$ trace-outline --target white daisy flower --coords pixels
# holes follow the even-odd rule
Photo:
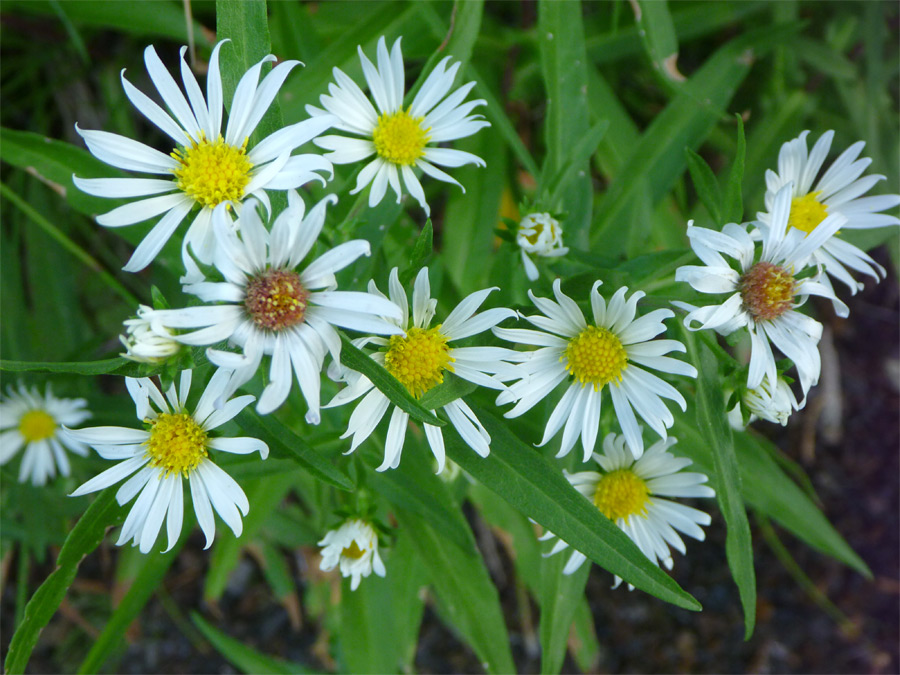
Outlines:
[[[841,214],[831,214],[809,234],[788,226],[791,205],[792,187],[786,184],[776,196],[771,216],[771,226],[765,228],[761,252],[757,260],[755,243],[744,225],[728,224],[719,232],[694,226],[689,221],[687,233],[694,251],[706,266],[683,266],[676,271],[676,280],[687,282],[700,293],[731,294],[724,302],[699,308],[680,302],[673,303],[689,311],[683,323],[689,330],[714,329],[725,336],[746,326],[751,338],[751,354],[747,387],[753,389],[760,387],[765,376],[773,383],[777,378],[776,362],[769,341],[796,364],[804,399],[810,387],[817,383],[821,366],[817,345],[823,328],[817,321],[794,310],[813,294],[830,299],[838,309],[839,315],[846,316],[849,310],[836,297],[831,286],[820,282],[819,276],[798,278],[811,255],[847,221]],[[724,258],[723,253],[736,260],[739,271],[732,268]]]
[[[183,256],[187,260],[187,245],[202,262],[211,262],[215,244],[210,220],[214,207],[225,203],[236,209],[251,195],[269,206],[266,190],[287,190],[321,177],[315,171],[332,173],[331,163],[316,154],[291,156],[292,151],[322,133],[336,121],[332,116],[321,116],[282,128],[253,146],[247,143],[277,94],[287,75],[300,62],[288,60],[276,66],[259,82],[261,67],[276,58],[270,54],[246,72],[235,90],[225,131],[222,137],[223,93],[219,65],[219,50],[226,41],[219,42],[213,50],[208,69],[206,100],[184,57],[186,47],[181,48],[181,74],[187,99],[150,45],[144,53],[148,73],[171,115],[126,80],[122,72],[122,83],[129,101],[150,121],[174,141],[174,148],[167,154],[132,139],[103,131],[77,129],[94,157],[120,169],[161,176],[157,178],[117,178],[87,179],[72,177],[76,185],[86,193],[103,198],[148,198],[126,204],[96,218],[98,223],[107,227],[127,226],[164,214],[137,248],[123,270],[136,273],[153,260],[189,212],[200,206],[184,238]]]
[[[24,452],[19,471],[18,481],[23,483],[29,479],[34,486],[42,486],[58,472],[63,476],[70,475],[70,465],[66,450],[81,456],[88,455],[88,449],[84,444],[68,438],[61,431],[62,425],[79,425],[91,416],[84,399],[62,399],[54,397],[49,384],[43,396],[35,386],[29,390],[20,383],[17,392],[9,386],[5,397],[0,397],[0,465],[5,464],[25,446]]]
[[[539,273],[529,254],[541,257],[560,257],[566,255],[569,249],[562,245],[563,230],[559,222],[548,213],[531,213],[524,217],[520,223],[516,236],[516,242],[521,249],[522,260],[528,279],[534,281],[538,279]]]
[[[868,158],[857,159],[865,144],[861,141],[853,144],[837,158],[821,177],[817,178],[830,149],[834,132],[828,131],[822,135],[808,154],[806,139],[810,131],[803,131],[799,137],[783,144],[778,157],[778,171],[767,170],[765,203],[769,212],[756,215],[767,227],[771,222],[776,195],[786,184],[792,183],[794,187],[790,209],[789,226],[808,234],[814,231],[830,215],[839,214],[847,218],[841,229],[868,229],[900,224],[900,218],[880,212],[900,205],[900,194],[862,197],[878,182],[886,178],[882,175],[861,176],[872,161]],[[812,253],[814,261],[824,266],[826,272],[845,283],[854,295],[863,285],[854,280],[850,269],[878,279],[885,276],[885,270],[862,250],[832,234]],[[827,278],[821,281],[829,285]]]
[[[329,531],[318,545],[323,547],[320,569],[327,572],[338,566],[343,577],[351,577],[351,590],[356,591],[363,577],[367,577],[374,571],[379,577],[385,577],[386,570],[378,552],[378,537],[372,525],[360,519],[353,519],[345,522],[337,529]]]
[[[529,289],[529,297],[543,315],[522,317],[541,330],[495,328],[494,333],[507,341],[540,347],[533,352],[513,352],[521,363],[516,365],[516,382],[498,396],[497,405],[517,402],[505,417],[518,417],[535,406],[563,381],[569,382],[567,389],[548,420],[539,446],[543,446],[565,426],[558,458],[568,454],[580,436],[586,462],[592,454],[598,434],[603,390],[608,389],[620,425],[637,458],[643,453],[643,441],[634,410],[664,439],[675,419],[661,398],[675,401],[684,411],[686,403],[682,395],[671,385],[644,369],[649,368],[678,375],[696,377],[697,371],[692,365],[663,355],[676,351],[685,352],[684,344],[672,339],[652,340],[666,329],[662,321],[675,315],[668,309],[659,309],[635,320],[637,303],[645,294],[637,290],[626,300],[627,287],[620,288],[607,304],[597,290],[602,282],[594,282],[590,295],[593,323],[589,324],[577,304],[561,291],[560,280],[556,279],[552,287],[557,301],[535,296]]]
[[[709,480],[705,474],[681,471],[692,464],[691,460],[677,457],[666,450],[677,442],[674,438],[657,441],[636,459],[624,437],[611,432],[603,439],[603,454],[594,453],[592,457],[600,465],[601,471],[587,471],[564,475],[576,490],[595,505],[600,512],[615,523],[640,549],[649,560],[670,570],[674,566],[669,546],[685,554],[686,548],[679,532],[701,541],[706,537],[701,525],[709,525],[712,519],[706,512],[660,497],[706,498],[715,496],[715,490],[704,484]],[[586,561],[586,555],[574,550],[563,570],[564,574],[572,574]],[[560,538],[547,555],[554,555],[569,546]],[[552,539],[555,535],[548,531],[540,540]],[[618,587],[623,580],[616,575],[613,588]]]
[[[304,217],[305,205],[297,193],[290,191],[288,207],[277,217],[270,233],[263,225],[255,201],[248,202],[239,219],[237,231],[232,227],[224,204],[216,208],[212,217],[218,244],[213,263],[226,280],[222,282],[202,281],[184,285],[184,289],[207,304],[180,309],[147,311],[153,331],[196,329],[201,330],[173,335],[180,342],[191,345],[213,345],[225,340],[242,349],[242,354],[214,349],[207,350],[208,358],[216,365],[234,372],[225,393],[227,397],[254,376],[264,355],[270,355],[269,381],[256,406],[261,415],[276,410],[288,397],[294,375],[309,408],[306,418],[312,425],[320,422],[320,374],[326,352],[339,361],[341,345],[335,326],[386,335],[400,332],[396,325],[380,317],[400,318],[402,312],[390,302],[365,292],[336,291],[335,273],[371,252],[368,241],[354,240],[336,246],[302,268],[301,264],[315,244],[324,223],[326,206],[337,201],[332,194],[321,201]]]
[[[513,367],[501,360],[514,353],[507,349],[487,346],[453,347],[448,343],[478,334],[515,315],[511,309],[495,308],[474,314],[495,288],[477,291],[464,298],[442,323],[432,327],[437,301],[430,297],[430,287],[427,267],[421,269],[414,282],[412,317],[410,317],[406,293],[400,283],[397,268],[392,268],[389,281],[389,299],[403,315],[395,323],[401,331],[388,339],[373,337],[357,341],[358,346],[371,343],[387,349],[372,354],[372,358],[403,384],[416,399],[443,381],[445,371],[479,385],[501,390],[505,386],[493,376]],[[352,437],[350,452],[354,451],[374,430],[391,405],[389,399],[364,376],[351,370],[343,375],[349,386],[337,394],[325,407],[339,406],[365,396],[351,415],[347,430],[340,438]],[[491,438],[469,406],[460,397],[441,408],[464,441],[483,458],[489,454]],[[378,471],[399,466],[409,418],[409,414],[394,405],[386,438],[384,459]],[[423,423],[424,432],[441,473],[445,465],[444,439],[440,427]],[[368,289],[374,297],[385,298],[372,281]]]
[[[766,374],[758,387],[745,390],[742,397],[743,404],[751,414],[750,422],[757,418],[786,426],[789,418],[794,411],[799,410],[805,405],[805,398],[803,404],[798,403],[794,394],[789,385],[780,375],[773,385]]]
[[[119,339],[126,351],[122,356],[135,362],[151,364],[157,364],[176,354],[183,348],[182,344],[176,341],[168,330],[158,333],[151,328],[150,321],[147,317],[147,312],[153,312],[151,307],[144,305],[139,305],[136,317],[126,320],[123,324],[126,331],[125,335],[120,335]]]
[[[377,46],[377,69],[358,47],[360,60],[375,107],[355,82],[338,68],[332,69],[336,83],[329,84],[329,95],[320,96],[322,108],[307,105],[306,110],[313,118],[330,113],[339,118],[334,128],[357,136],[325,135],[315,140],[316,145],[330,151],[324,156],[336,164],[354,163],[376,155],[359,173],[353,195],[372,183],[369,206],[380,204],[389,184],[396,194],[398,203],[402,195],[401,178],[406,189],[430,216],[430,209],[413,167],[436,179],[461,186],[458,182],[436,166],[458,167],[466,164],[485,165],[482,159],[471,153],[432,145],[467,137],[490,124],[480,116],[468,114],[475,108],[487,102],[482,99],[462,103],[476,83],[467,83],[448,96],[460,64],[456,63],[448,68],[450,57],[444,58],[429,75],[409,106],[403,107],[405,78],[400,39],[396,40],[389,55],[383,35]]]
[[[122,461],[83,484],[70,496],[80,496],[106,488],[130,476],[115,495],[118,502],[122,506],[139,494],[123,525],[117,544],[121,545],[130,540],[145,554],[152,549],[165,519],[169,551],[175,545],[181,533],[183,517],[183,480],[188,480],[197,520],[206,538],[206,549],[212,545],[215,533],[214,509],[237,537],[243,532],[241,514],[248,515],[249,503],[239,484],[209,458],[209,449],[236,454],[250,454],[258,451],[264,460],[270,452],[265,442],[250,437],[228,438],[211,436],[209,432],[231,420],[255,399],[252,395],[241,396],[226,402],[220,410],[214,409],[214,401],[221,396],[228,378],[227,371],[218,370],[210,380],[193,413],[188,412],[186,406],[192,379],[192,370],[181,371],[178,389],[173,382],[165,397],[149,378],[126,378],[126,386],[135,403],[137,416],[147,427],[141,430],[122,427],[99,427],[77,430],[66,429],[67,436],[91,446],[105,459]]]

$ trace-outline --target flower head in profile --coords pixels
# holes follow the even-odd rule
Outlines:
[[[766,374],[759,386],[753,389],[746,389],[743,394],[742,399],[744,406],[751,415],[750,420],[757,418],[785,426],[793,412],[802,408],[786,380],[779,375],[773,384]]]
[[[796,365],[804,398],[810,387],[818,381],[821,365],[818,344],[822,331],[821,323],[795,310],[811,295],[826,297],[836,305],[841,316],[847,316],[848,308],[836,298],[830,285],[820,283],[818,275],[800,276],[812,254],[844,224],[846,218],[838,213],[830,215],[808,234],[788,225],[792,195],[792,185],[785,185],[775,198],[770,227],[764,228],[762,248],[758,256],[756,245],[744,225],[728,224],[720,232],[688,225],[688,234],[693,250],[706,266],[682,266],[676,272],[676,280],[686,282],[701,293],[729,295],[723,302],[698,308],[685,303],[674,303],[688,311],[683,324],[690,330],[713,329],[725,336],[746,326],[752,339],[747,388],[759,388],[766,376],[771,383],[777,380],[776,364],[770,341]],[[723,254],[735,259],[737,270],[728,263]]]
[[[591,457],[599,430],[602,396],[608,390],[619,423],[637,458],[643,451],[643,442],[635,411],[664,439],[675,418],[663,402],[663,398],[675,401],[684,411],[687,402],[673,386],[646,369],[696,378],[697,371],[692,365],[664,355],[674,351],[685,352],[685,346],[677,340],[652,338],[667,331],[662,321],[675,315],[670,310],[658,309],[636,319],[637,303],[645,294],[637,290],[626,300],[627,287],[620,288],[607,303],[597,290],[601,283],[597,280],[590,292],[592,321],[588,323],[577,304],[561,291],[560,279],[556,279],[553,286],[556,301],[536,296],[529,290],[529,297],[542,314],[522,317],[540,330],[494,328],[495,335],[511,342],[537,346],[534,352],[513,352],[519,362],[515,367],[516,382],[498,396],[497,405],[513,402],[517,404],[504,416],[517,417],[529,411],[564,381],[568,383],[566,391],[549,417],[540,445],[544,445],[564,427],[559,457],[568,454],[580,436],[586,462]]]
[[[212,218],[219,243],[213,263],[225,281],[201,281],[183,286],[185,291],[198,297],[205,304],[179,309],[154,310],[146,313],[155,332],[200,329],[173,335],[177,341],[191,345],[213,345],[225,340],[241,349],[241,354],[212,348],[206,353],[215,365],[233,372],[225,394],[229,395],[252,378],[265,355],[271,356],[268,382],[256,407],[261,414],[271,413],[285,401],[295,378],[309,408],[306,419],[315,425],[320,419],[320,374],[326,353],[339,361],[341,344],[335,326],[384,335],[399,333],[397,326],[381,316],[400,319],[400,310],[388,301],[365,292],[336,291],[335,273],[370,252],[368,241],[353,240],[334,247],[306,265],[301,265],[315,244],[324,223],[326,205],[336,201],[333,195],[322,200],[306,215],[303,201],[295,191],[289,192],[289,206],[277,217],[270,233],[263,224],[254,201],[247,204],[240,217],[236,232],[223,205],[218,206]]]
[[[164,153],[140,142],[109,132],[76,128],[93,155],[116,168],[157,176],[153,178],[72,178],[80,189],[93,196],[136,200],[97,217],[98,224],[108,227],[121,227],[162,216],[134,252],[124,269],[133,273],[149,265],[192,209],[199,208],[184,238],[185,265],[190,267],[187,246],[203,262],[211,262],[216,243],[210,222],[214,207],[224,203],[237,210],[245,199],[252,196],[269,206],[266,191],[296,188],[313,179],[324,181],[316,172],[332,173],[331,163],[316,154],[290,156],[294,150],[329,128],[336,118],[323,115],[282,128],[253,145],[248,142],[291,70],[300,62],[287,60],[276,66],[260,81],[262,67],[276,58],[270,54],[248,70],[237,84],[223,136],[223,90],[218,57],[225,39],[213,48],[207,77],[205,97],[184,58],[186,47],[181,49],[181,72],[184,94],[151,45],[143,53],[148,73],[168,112],[125,79],[123,70],[122,84],[129,100],[146,118],[168,136],[172,144]]]
[[[241,487],[210,458],[210,450],[239,454],[258,452],[264,460],[269,450],[265,442],[249,437],[230,438],[213,436],[209,433],[232,419],[254,400],[254,396],[246,395],[227,401],[219,411],[212,404],[223,392],[227,379],[227,371],[217,371],[210,380],[193,411],[188,413],[187,402],[192,380],[192,370],[181,372],[178,388],[173,384],[164,396],[149,378],[126,378],[126,386],[136,406],[137,417],[145,426],[144,430],[121,427],[97,427],[78,430],[66,429],[68,436],[95,449],[104,459],[121,461],[80,486],[71,496],[78,496],[101,490],[128,478],[115,495],[121,506],[138,496],[123,524],[117,545],[130,541],[144,553],[151,551],[165,520],[169,551],[178,540],[182,529],[184,480],[188,481],[195,512],[209,549],[214,539],[215,531],[214,509],[237,537],[242,533],[242,515],[247,516],[249,504]]]
[[[900,194],[863,196],[878,182],[886,178],[882,175],[862,175],[871,163],[870,158],[858,158],[866,143],[860,141],[853,144],[839,156],[823,174],[819,176],[832,144],[834,132],[829,130],[821,136],[809,152],[807,148],[808,131],[804,131],[796,138],[784,144],[779,152],[777,172],[767,169],[765,202],[768,212],[758,214],[762,229],[772,226],[776,197],[780,190],[790,182],[793,186],[788,225],[808,235],[821,226],[828,216],[838,214],[846,218],[840,231],[876,228],[900,224],[900,220],[896,216],[880,212],[900,205]],[[863,286],[852,277],[851,270],[862,273],[877,279],[885,276],[885,270],[863,251],[833,233],[812,252],[814,262],[822,265],[827,273],[845,283],[854,295]],[[827,277],[821,281],[828,283]]]
[[[559,222],[548,213],[530,213],[521,220],[516,236],[516,242],[521,250],[522,261],[525,268],[528,279],[532,281],[537,280],[539,275],[538,270],[530,255],[554,258],[566,255],[569,249],[563,245],[563,231]]]
[[[372,524],[360,519],[352,519],[346,521],[338,528],[328,532],[318,545],[323,547],[320,569],[327,572],[338,566],[342,577],[351,577],[351,590],[356,591],[363,577],[367,577],[374,571],[379,577],[385,577],[386,571],[378,551],[378,538]]]
[[[434,145],[466,137],[489,125],[481,116],[470,114],[473,109],[487,102],[481,99],[462,103],[476,83],[470,82],[448,95],[460,65],[456,63],[449,67],[450,57],[444,58],[429,75],[409,106],[404,107],[405,73],[399,38],[389,52],[382,36],[377,45],[377,67],[370,62],[360,47],[359,56],[374,106],[355,82],[337,67],[333,71],[336,83],[329,84],[329,94],[320,96],[321,109],[307,105],[307,111],[313,118],[330,113],[339,119],[334,128],[354,136],[328,135],[314,140],[317,145],[331,152],[324,156],[336,164],[354,163],[376,155],[360,172],[352,194],[360,191],[371,183],[369,206],[380,204],[389,184],[400,200],[403,190],[401,182],[429,216],[430,210],[414,167],[436,179],[462,186],[437,166],[456,167],[468,164],[484,166],[484,160],[470,153]]]
[[[693,463],[688,459],[676,457],[667,450],[677,442],[674,438],[657,441],[636,459],[624,437],[611,433],[603,439],[603,454],[593,453],[593,459],[599,466],[600,471],[585,471],[572,474],[566,473],[566,477],[576,490],[595,505],[600,512],[616,524],[654,564],[673,569],[670,546],[685,555],[686,548],[679,532],[701,541],[706,537],[700,525],[710,525],[711,519],[707,513],[665,498],[706,498],[715,496],[714,489],[704,484],[709,480],[705,474],[681,471]],[[581,552],[573,551],[564,568],[564,574],[573,574],[587,559]],[[548,555],[557,554],[569,545],[559,538]],[[555,535],[547,531],[541,540],[552,539]],[[621,584],[622,579],[616,576],[613,588]]]
[[[512,368],[503,359],[514,352],[503,348],[484,346],[456,347],[451,342],[478,334],[515,315],[511,309],[495,308],[476,313],[494,288],[477,291],[464,298],[441,324],[432,325],[437,303],[430,295],[428,269],[423,267],[415,279],[411,317],[405,291],[399,280],[397,268],[392,268],[389,280],[389,299],[400,311],[402,316],[396,323],[400,333],[389,338],[368,337],[357,342],[357,347],[371,343],[383,348],[371,356],[402,384],[416,399],[443,382],[447,372],[481,386],[502,390],[503,384],[493,376]],[[326,407],[339,406],[363,397],[351,415],[347,430],[341,438],[352,437],[350,452],[354,451],[374,430],[391,405],[390,400],[366,377],[353,371],[345,371],[343,376],[348,386],[336,395]],[[461,397],[440,407],[466,444],[482,457],[489,455],[490,436],[475,414]],[[384,459],[378,471],[399,466],[409,419],[409,413],[394,405],[387,434]],[[438,473],[444,470],[445,463],[444,438],[440,427],[424,423],[424,434],[438,463]],[[374,297],[385,298],[371,282],[369,291]]]
[[[153,312],[151,307],[144,305],[139,305],[136,317],[124,321],[125,333],[118,338],[127,351],[122,356],[135,362],[151,364],[157,364],[176,354],[183,348],[182,344],[176,341],[168,330],[157,332],[151,328],[150,321],[146,316],[147,312]]]
[[[43,396],[35,386],[29,389],[20,383],[17,391],[8,386],[5,396],[0,397],[0,465],[4,465],[24,447],[24,452],[19,471],[18,482],[30,481],[33,485],[42,486],[58,472],[63,476],[71,474],[67,450],[84,457],[88,454],[88,448],[84,444],[63,435],[61,427],[80,424],[91,416],[84,399],[61,399],[54,396],[49,386]]]

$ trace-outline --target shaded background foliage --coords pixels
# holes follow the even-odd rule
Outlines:
[[[586,62],[564,66],[587,82],[584,109],[552,111],[553,84],[545,86],[537,5],[529,2],[486,2],[467,77],[483,83],[509,121],[458,145],[489,159],[488,169],[463,168],[458,176],[469,192],[433,198],[435,237],[449,279],[459,294],[505,279],[515,253],[494,247],[494,225],[533,184],[538,169],[526,157],[561,163],[566,149],[552,135],[554,113],[560,135],[608,120],[609,126],[592,157],[590,174],[569,186],[565,202],[594,221],[572,222],[566,232],[584,249],[591,242],[601,258],[647,246],[683,248],[685,220],[714,225],[684,169],[683,146],[694,146],[720,175],[735,155],[735,111],[747,126],[744,219],[763,207],[764,169],[773,166],[781,143],[805,129],[836,131],[836,149],[863,138],[875,172],[889,176],[876,191],[898,191],[898,11],[895,2],[751,2],[676,2],[663,17],[646,2],[640,28],[629,2],[583,4]],[[874,572],[873,582],[812,550],[762,519],[751,517],[758,593],[756,634],[744,643],[740,603],[725,562],[723,518],[716,511],[706,544],[691,543],[688,554],[677,559],[673,577],[705,606],[700,615],[680,610],[639,592],[610,591],[610,574],[594,567],[569,640],[565,671],[698,671],[897,672],[897,636],[898,625],[898,315],[896,231],[882,230],[859,238],[890,271],[888,281],[849,300],[850,320],[836,320],[825,303],[814,307],[827,326],[821,387],[786,430],[763,425],[813,487],[827,516]],[[297,516],[302,504],[292,497],[245,547],[219,544],[210,557],[195,531],[172,560],[146,567],[134,553],[104,545],[86,560],[60,611],[45,631],[29,665],[32,672],[84,670],[210,672],[282,668],[285,664],[248,661],[216,629],[264,652],[316,669],[355,666],[354,654],[335,637],[340,613],[324,613],[341,583],[318,572],[314,543],[321,533]],[[5,162],[0,171],[4,183],[0,346],[4,359],[85,361],[116,353],[121,322],[135,307],[130,295],[145,301],[151,279],[168,297],[178,296],[177,267],[128,276],[118,270],[141,233],[101,229],[59,197],[59,188]],[[142,62],[143,47],[152,42],[170,64],[187,38],[181,2],[4,2],[1,29],[2,127],[39,133],[81,146],[73,123],[159,142],[163,139],[125,101],[118,78],[123,67],[138,88],[151,89]],[[401,34],[407,62],[425,63],[458,15],[451,3],[272,3],[268,7],[273,52],[281,58],[300,58],[308,67],[290,79],[280,100],[285,120],[302,117],[302,104],[323,92],[335,64],[354,74],[355,45]],[[60,481],[42,494],[16,484],[8,466],[3,468],[3,656],[29,596],[52,570],[55,553],[84,504],[63,497],[73,487]],[[518,669],[539,670],[537,605],[516,566],[514,547],[529,545],[508,521],[508,507],[483,488],[472,488],[466,513],[500,597]],[[416,670],[478,672],[480,660],[448,627],[446,609],[430,595],[402,620],[424,618],[412,662]],[[690,78],[735,38],[755,40],[740,52],[740,78],[707,81],[709,97],[685,99],[682,115],[653,126],[681,91],[662,61],[675,37],[678,71]],[[82,663],[126,589],[154,579],[164,581],[106,663]],[[99,425],[133,416],[120,378],[32,377],[26,381],[53,382],[59,394],[87,397]],[[405,262],[420,224],[385,207],[392,224],[374,266]],[[201,71],[216,27],[214,2],[192,2],[193,32]],[[424,578],[412,565],[362,587],[363,593],[390,594],[392,582]],[[92,270],[37,224],[42,219],[93,256]],[[645,173],[633,148],[649,152],[669,148]],[[692,114],[708,105],[711,123],[694,129]],[[18,209],[8,192],[30,203],[36,215]],[[346,593],[342,611],[351,616],[358,607]],[[350,172],[338,170],[337,185],[353,180]],[[525,287],[521,282],[509,292],[521,301]],[[289,491],[271,496],[271,509]],[[104,269],[118,288],[95,272]],[[321,489],[310,479],[300,489]]]

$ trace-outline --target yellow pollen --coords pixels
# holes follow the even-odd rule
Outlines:
[[[649,490],[645,482],[630,469],[620,469],[603,475],[597,485],[593,500],[596,507],[608,518],[614,522],[621,518],[627,523],[629,517],[633,515],[644,515],[649,498]]]
[[[291,270],[269,270],[252,279],[247,285],[244,302],[246,310],[252,320],[261,328],[276,332],[301,324],[305,318],[305,311],[308,305],[309,293],[302,285],[299,274]]]
[[[590,383],[596,392],[609,382],[622,380],[622,373],[627,366],[627,353],[619,338],[608,329],[594,326],[589,326],[570,341],[560,360],[565,362],[565,369],[569,372],[584,386]]]
[[[145,443],[147,447],[147,455],[151,458],[149,466],[163,468],[166,476],[173,473],[179,473],[186,476],[198,466],[202,459],[208,456],[207,447],[207,434],[188,413],[162,413],[154,420],[150,421],[150,437]]]
[[[388,350],[385,354],[385,367],[391,375],[401,382],[414,397],[419,398],[432,387],[443,382],[443,371],[447,369],[452,371],[450,350],[447,344],[448,339],[441,334],[438,326],[427,330],[415,327],[409,329],[405,336],[395,335],[390,337]]]
[[[31,442],[43,440],[54,436],[56,429],[56,423],[53,417],[43,410],[32,410],[25,413],[21,418],[19,425],[19,431],[26,442]]]
[[[817,199],[820,192],[814,192],[801,197],[792,199],[791,209],[789,219],[789,226],[802,230],[808,234],[814,231],[817,226],[826,218],[828,214],[827,207]]]
[[[761,261],[753,266],[741,277],[740,286],[743,303],[755,320],[772,320],[778,318],[793,307],[793,298],[795,291],[795,279],[789,271],[781,267],[765,261]]]
[[[170,155],[179,162],[179,167],[173,171],[180,189],[202,206],[213,208],[224,201],[240,201],[244,196],[244,191],[250,180],[251,163],[246,154],[247,139],[240,148],[229,144],[220,136],[215,142],[211,142],[204,137],[182,150],[176,149]]]
[[[354,539],[349,546],[343,549],[341,554],[343,558],[344,557],[355,559],[359,559],[364,555],[365,551],[360,549],[356,541]]]
[[[425,117],[413,118],[408,111],[401,109],[394,113],[379,116],[377,125],[373,133],[373,141],[378,156],[394,164],[411,166],[424,154],[424,148],[429,139],[428,133],[430,129],[422,129],[422,123]]]

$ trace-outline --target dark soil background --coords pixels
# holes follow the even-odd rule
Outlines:
[[[897,673],[900,620],[900,534],[897,527],[900,510],[900,391],[900,318],[897,280],[892,278],[849,299],[850,319],[826,318],[822,379],[807,407],[793,418],[788,429],[764,423],[757,425],[807,471],[827,516],[874,572],[872,581],[812,550],[782,531],[776,533],[814,588],[837,606],[830,615],[789,573],[767,543],[758,522],[752,519],[758,592],[758,625],[752,638],[745,643],[738,593],[730,578],[724,554],[725,531],[721,518],[714,518],[705,543],[690,542],[687,556],[677,556],[674,574],[678,582],[705,606],[702,614],[678,610],[638,591],[610,590],[611,575],[594,566],[587,588],[600,649],[591,672],[804,673]],[[196,532],[169,572],[161,592],[154,597],[129,632],[129,642],[114,670],[125,673],[230,673],[237,672],[199,635],[187,616],[188,609],[200,607],[205,617],[244,643],[319,670],[334,669],[328,633],[315,620],[289,612],[273,598],[252,558],[242,560],[222,601],[214,608],[201,601],[206,560],[201,537]],[[108,545],[85,560],[68,598],[42,635],[28,668],[31,673],[72,672],[97,632],[91,613],[107,603],[111,557]],[[539,672],[536,606],[523,607],[513,584],[510,561],[482,523],[472,523],[483,547],[498,552],[487,557],[504,605],[514,655],[520,672]],[[426,606],[415,663],[418,672],[482,672],[478,660]],[[6,656],[15,601],[14,563],[2,593],[2,655]],[[295,575],[300,588],[318,570],[306,560],[316,553],[302,550],[296,554]],[[33,589],[53,570],[50,562],[31,569],[30,582]],[[563,672],[579,672],[574,660],[567,656]],[[819,305],[819,314],[827,317],[828,305]]]

